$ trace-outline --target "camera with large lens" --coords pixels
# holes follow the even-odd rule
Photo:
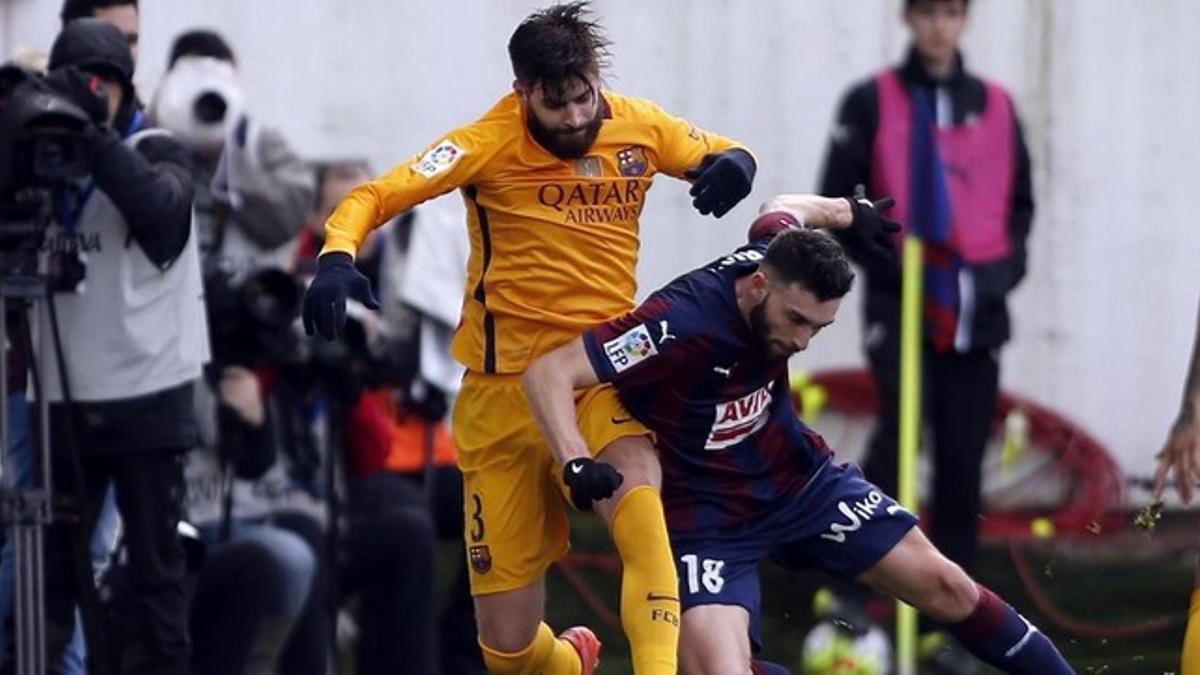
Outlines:
[[[236,365],[247,367],[273,366],[286,367],[303,365],[304,349],[294,324],[300,310],[302,291],[298,282],[284,270],[274,267],[237,271],[217,260],[205,273],[204,284],[211,344],[215,363],[221,366]]]
[[[152,112],[157,124],[173,133],[184,143],[200,154],[214,154],[219,152],[243,117],[243,93],[237,79],[234,67],[230,62],[210,57],[186,56],[178,59],[163,79],[152,105]]]
[[[88,115],[74,103],[51,90],[40,75],[8,63],[0,68],[0,275],[29,275],[36,272],[38,252],[42,246],[46,229],[54,219],[55,196],[65,199],[74,194],[71,184],[87,175],[85,132],[92,125]]]

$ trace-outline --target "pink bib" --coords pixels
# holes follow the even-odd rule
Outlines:
[[[951,211],[951,247],[969,263],[978,265],[1007,257],[1011,250],[1008,228],[1015,173],[1015,121],[1011,102],[1002,88],[986,81],[986,105],[980,117],[967,119],[965,124],[936,129],[937,142],[946,171]],[[901,235],[908,230],[912,108],[908,94],[894,71],[887,70],[876,77],[879,100],[879,125],[873,141],[872,197],[893,196],[897,202],[890,213],[904,226]]]

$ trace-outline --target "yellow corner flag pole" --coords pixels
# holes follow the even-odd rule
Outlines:
[[[903,249],[903,264],[900,377],[899,458],[898,493],[900,504],[913,513],[918,513],[916,482],[917,476],[917,461],[921,430],[922,312],[923,249],[920,240],[910,235],[905,238]],[[898,599],[897,604],[897,675],[916,675],[917,618],[915,609]]]

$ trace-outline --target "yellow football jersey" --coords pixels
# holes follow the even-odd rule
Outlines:
[[[454,338],[453,355],[471,370],[490,373],[520,373],[531,359],[573,338],[587,328],[632,308],[636,285],[635,271],[639,248],[639,218],[654,175],[659,172],[680,178],[707,154],[742,146],[729,139],[698,129],[647,100],[602,92],[601,113],[605,119],[587,156],[563,161],[540,146],[527,129],[523,103],[515,92],[504,97],[481,118],[446,135],[424,151],[379,178],[354,189],[327,220],[324,252],[341,251],[354,255],[367,233],[402,211],[456,188],[461,190],[467,206],[471,248],[461,323]]]

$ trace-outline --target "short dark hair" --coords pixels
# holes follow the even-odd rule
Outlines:
[[[768,277],[772,282],[787,285],[798,283],[811,292],[822,302],[845,296],[852,287],[854,275],[842,247],[829,236],[821,232],[807,229],[790,229],[777,234],[767,248],[763,265],[768,271]]]
[[[920,2],[952,2],[955,0],[905,0],[905,11],[912,9],[917,4]],[[969,0],[963,0],[964,10],[969,6]]]
[[[138,10],[138,0],[65,0],[60,12],[60,18],[63,25],[77,18],[89,18],[94,16],[95,10],[109,7],[131,5]]]
[[[169,55],[168,69],[174,66],[177,60],[185,56],[197,56],[214,58],[236,64],[233,52],[226,41],[215,31],[203,29],[196,29],[180,34],[172,44]]]
[[[602,35],[602,27],[592,17],[589,3],[583,0],[552,6],[530,15],[515,30],[508,44],[508,50],[515,78],[521,83],[532,87],[539,83],[553,95],[560,95],[567,84],[576,79],[586,82],[608,65],[610,42]]]

